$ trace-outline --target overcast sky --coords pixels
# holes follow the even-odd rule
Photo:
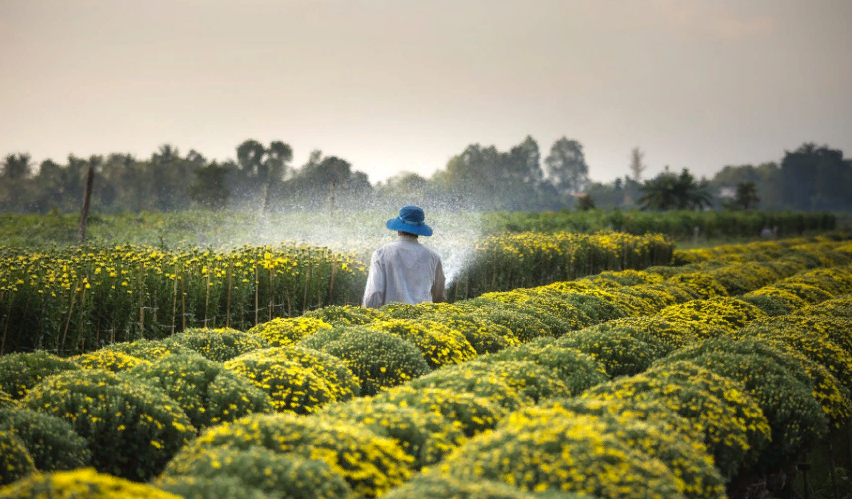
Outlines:
[[[145,158],[166,141],[186,152],[193,148],[214,159],[233,158],[235,146],[244,139],[283,140],[294,147],[296,166],[305,162],[312,148],[345,158],[376,182],[403,170],[429,175],[472,142],[508,149],[529,134],[539,141],[544,156],[553,141],[564,134],[583,143],[592,178],[606,181],[626,174],[630,148],[641,146],[652,175],[667,164],[708,175],[726,165],[776,160],[805,141],[830,144],[852,156],[852,0],[12,0],[0,0],[0,154],[28,151],[36,161],[125,151]]]

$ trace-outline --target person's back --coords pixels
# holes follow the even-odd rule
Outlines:
[[[372,254],[370,270],[362,304],[365,308],[378,308],[387,303],[398,302],[413,304],[425,302],[440,302],[445,300],[445,282],[440,255],[419,243],[417,235],[429,236],[433,231],[423,223],[424,214],[418,207],[408,206],[400,210],[400,217],[387,221],[387,227],[400,233],[398,239],[380,248]]]

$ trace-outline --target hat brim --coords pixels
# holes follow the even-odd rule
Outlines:
[[[415,225],[409,224],[398,217],[387,221],[386,225],[389,230],[396,231],[401,231],[423,236],[430,236],[433,234],[433,230],[427,224]]]

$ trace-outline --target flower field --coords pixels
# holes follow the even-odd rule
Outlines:
[[[844,439],[852,421],[852,243],[840,237],[789,240],[667,253],[677,265],[662,265],[641,253],[659,242],[637,239],[630,256],[638,262],[625,265],[625,241],[599,234],[594,247],[551,240],[552,247],[537,247],[539,261],[515,264],[548,267],[550,276],[510,290],[516,270],[488,274],[503,255],[529,255],[524,237],[477,249],[491,261],[471,268],[469,297],[442,304],[390,304],[377,311],[320,299],[311,286],[292,313],[250,317],[263,296],[250,286],[256,265],[285,256],[246,248],[246,266],[220,255],[154,256],[144,261],[146,279],[165,284],[151,289],[174,312],[139,325],[138,289],[138,260],[121,267],[101,265],[102,281],[82,279],[105,255],[81,253],[63,269],[45,255],[43,273],[5,289],[3,326],[21,327],[8,311],[60,302],[44,296],[56,291],[69,303],[42,345],[51,349],[67,330],[64,356],[26,349],[0,357],[0,479],[0,498],[73,497],[430,498],[736,498],[790,495],[798,463],[821,443]],[[95,302],[99,285],[104,297],[125,293],[130,314],[124,334],[111,335],[105,326],[94,343],[70,324],[88,324],[85,314],[106,302]],[[219,305],[228,293],[241,317],[216,315],[216,323],[181,322],[184,299],[196,315],[207,278],[188,277],[190,267],[216,277]],[[338,282],[356,282],[358,263],[329,252],[300,268],[336,268]],[[586,277],[563,279],[567,246],[612,257],[583,261]],[[31,255],[6,255],[6,277],[34,268]],[[247,278],[245,297],[220,283]],[[173,292],[179,286],[194,290],[193,300]],[[272,271],[286,294],[286,276]],[[59,281],[45,288],[47,274]]]

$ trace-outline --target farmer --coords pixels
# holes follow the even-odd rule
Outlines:
[[[388,229],[397,231],[398,236],[396,240],[381,247],[373,253],[363,301],[363,308],[378,308],[390,302],[403,302],[414,305],[423,302],[439,303],[445,300],[445,278],[440,257],[437,253],[425,247],[418,242],[418,236],[431,236],[433,231],[424,222],[425,216],[423,210],[416,206],[405,206],[399,212],[399,217],[387,221],[386,225]]]

